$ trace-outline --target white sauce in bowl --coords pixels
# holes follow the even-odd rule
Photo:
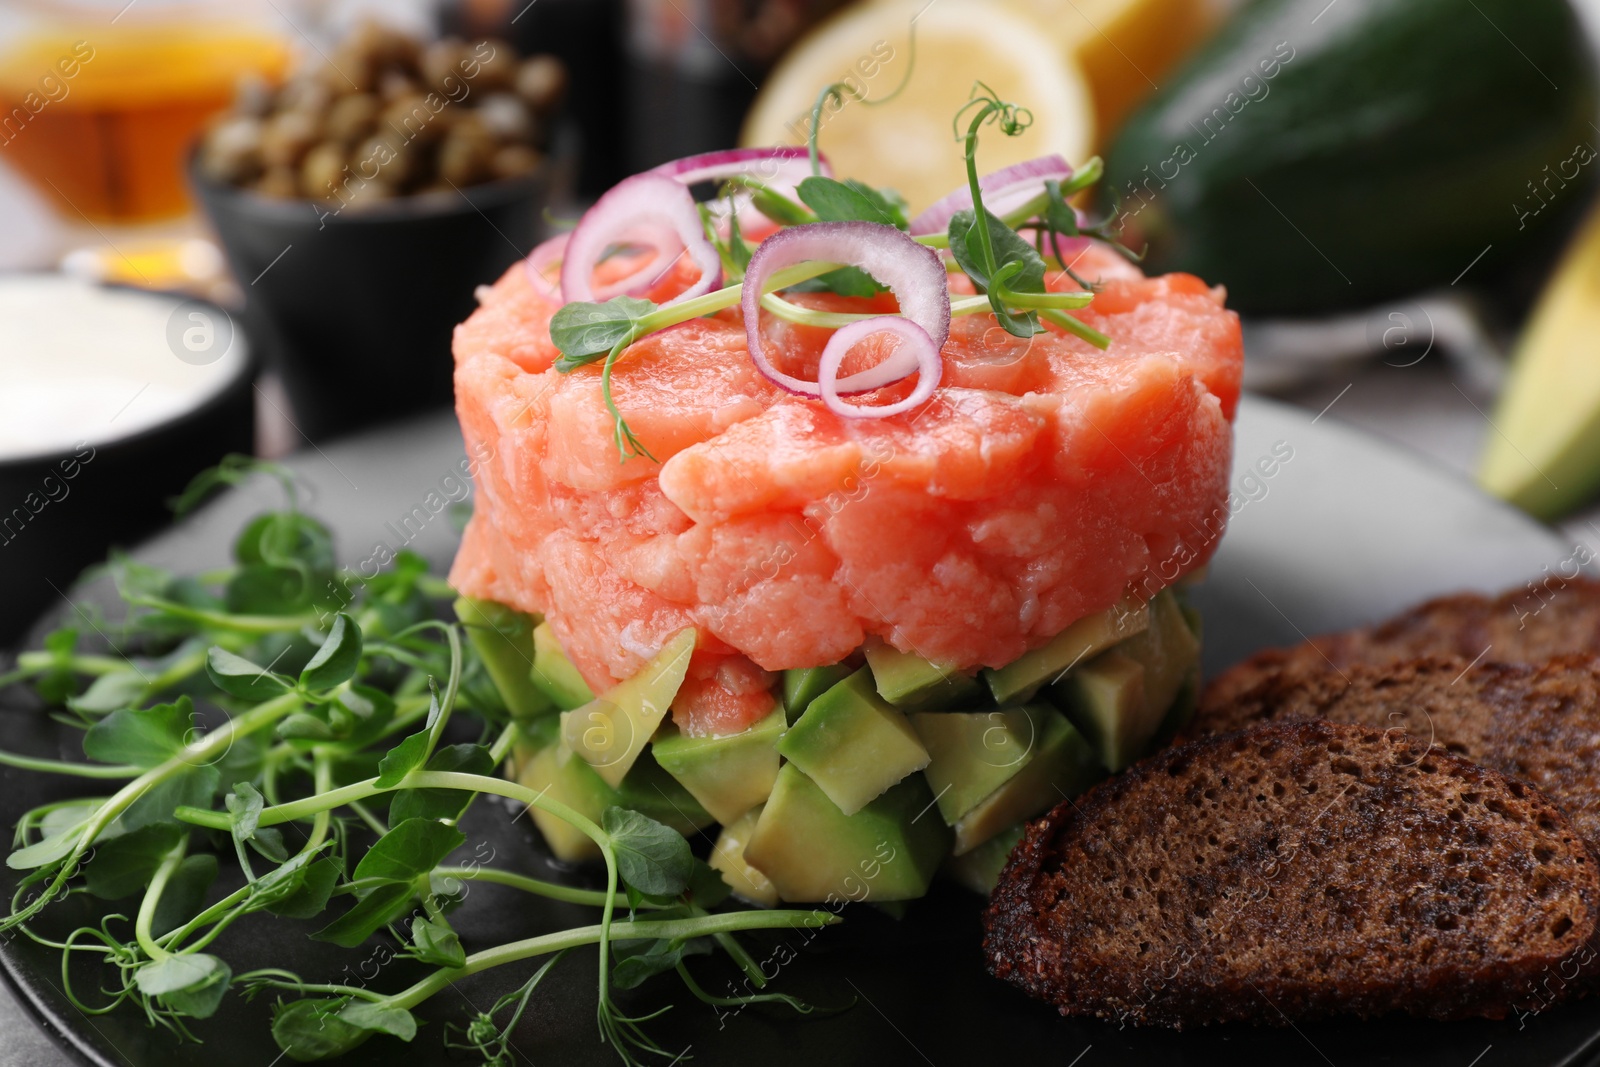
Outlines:
[[[103,287],[59,274],[0,275],[0,462],[71,451],[80,440],[97,445],[132,436],[197,409],[238,378],[247,360],[247,345],[239,324],[213,307],[174,296]]]

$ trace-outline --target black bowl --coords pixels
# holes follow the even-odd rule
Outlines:
[[[167,343],[178,361],[205,366],[233,351],[201,393],[151,424],[119,433],[130,421],[121,411],[96,432],[86,433],[81,444],[46,447],[35,453],[0,460],[0,640],[0,646],[19,639],[32,618],[69,588],[83,567],[104,560],[109,549],[136,542],[172,518],[168,503],[198,473],[229,453],[253,450],[255,360],[225,311],[206,302],[132,290],[119,290],[123,297],[156,302],[171,308],[153,307],[167,319]],[[202,320],[190,320],[191,313],[206,316],[203,337],[212,348],[190,347],[180,355],[185,330]]]
[[[320,440],[412,412],[452,403],[450,342],[453,327],[473,311],[475,286],[493,282],[507,267],[530,252],[540,234],[549,185],[549,164],[528,176],[355,208],[302,200],[278,200],[210,180],[191,165],[191,180],[246,297],[245,326],[257,348],[285,380],[297,429],[310,440]]]

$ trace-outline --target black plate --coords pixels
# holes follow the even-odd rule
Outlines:
[[[1398,1019],[1359,1024],[1335,1021],[1290,1028],[1219,1027],[1181,1034],[1064,1020],[986,976],[979,957],[980,900],[943,885],[899,923],[870,908],[851,908],[843,925],[813,933],[753,938],[781,988],[823,1005],[856,1004],[844,1013],[810,1020],[754,1007],[729,1017],[694,1001],[670,978],[649,983],[626,1002],[642,1009],[677,1003],[651,1030],[665,1046],[701,1064],[969,1064],[1031,1061],[1058,1065],[1365,1064],[1473,1067],[1599,1063],[1600,1003],[1582,1003],[1504,1022],[1437,1024]],[[1247,400],[1239,420],[1233,525],[1202,596],[1211,669],[1265,643],[1388,613],[1423,596],[1464,587],[1500,589],[1560,563],[1570,553],[1553,535],[1409,454],[1275,404]],[[88,1018],[61,993],[58,953],[15,935],[0,948],[0,964],[25,1001],[78,1059],[98,1065],[269,1065],[279,1056],[268,1035],[269,1005],[230,996],[218,1016],[195,1028],[204,1045],[182,1045],[129,1011]],[[443,417],[357,439],[295,463],[319,492],[310,507],[335,527],[344,562],[356,566],[381,540],[394,549],[406,532],[397,524],[457,462],[461,446],[452,421]],[[234,926],[222,949],[236,969],[269,965],[292,968],[309,980],[348,981],[368,975],[374,988],[396,989],[415,977],[409,964],[387,961],[388,946],[346,951],[306,940],[307,925],[263,916]],[[593,953],[571,955],[541,989],[515,1038],[516,1063],[609,1064],[617,1061],[595,1038]],[[374,1039],[340,1063],[425,1065],[468,1062],[443,1050],[441,1030],[523,980],[525,967],[473,977],[426,1005],[425,1025],[409,1050],[390,1038]],[[591,921],[589,912],[481,885],[453,920],[470,947]],[[230,535],[247,515],[275,502],[262,485],[222,500],[186,526],[145,548],[145,559],[195,570],[225,561]],[[530,825],[499,804],[480,803],[467,819],[468,848],[504,867],[549,875],[554,869]],[[13,708],[2,720],[7,748],[67,756],[69,739]],[[0,816],[7,821],[58,793],[46,777],[0,770]],[[90,920],[103,905],[80,894],[45,913],[54,933]],[[410,547],[446,560],[456,537],[442,514],[416,533]],[[725,989],[735,973],[720,960],[697,958],[692,964],[713,992]],[[1264,1000],[1262,1021],[1277,1018]]]

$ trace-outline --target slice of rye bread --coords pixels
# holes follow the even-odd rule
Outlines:
[[[1504,1015],[1515,1007],[1544,1006],[1580,991],[1598,965],[1589,943],[1600,920],[1600,867],[1560,811],[1532,787],[1447,753],[1415,750],[1398,736],[1367,726],[1314,721],[1265,725],[1168,749],[1033,823],[1008,860],[986,914],[985,952],[992,972],[1071,1014],[1170,1027],[1245,1020],[1272,1025],[1326,1015],[1376,1016],[1396,1010],[1441,1019]]]
[[[1300,645],[1260,652],[1222,673],[1208,685],[1201,699],[1201,708],[1227,704],[1269,675],[1292,674],[1334,667],[1341,669],[1360,663],[1397,663],[1427,656],[1458,656],[1466,660],[1511,663],[1541,663],[1560,654],[1600,654],[1600,580],[1553,578],[1533,591],[1526,587],[1509,590],[1495,598],[1477,594],[1459,594],[1428,601],[1382,623],[1312,638]]]
[[[1544,664],[1470,663],[1459,658],[1427,658],[1400,664],[1310,668],[1265,676],[1228,702],[1206,704],[1187,725],[1183,739],[1230,732],[1260,723],[1323,719],[1364,724],[1404,734],[1413,745],[1436,745],[1511,777],[1528,781],[1557,804],[1596,855],[1600,857],[1600,656],[1559,656]]]

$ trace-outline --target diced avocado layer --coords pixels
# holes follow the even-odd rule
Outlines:
[[[1147,604],[1124,600],[1108,610],[1078,620],[1044,646],[1028,652],[1003,668],[983,671],[996,703],[1005,705],[1025,702],[1033,697],[1040,688],[1057,680],[1064,673],[1102,651],[1144,631],[1150,623]]]
[[[724,826],[708,861],[709,865],[718,872],[736,897],[749,903],[767,907],[776,906],[779,902],[777,890],[764,874],[746,862],[744,855],[746,846],[759,820],[761,810],[759,806],[750,810],[738,819]]]
[[[715,821],[688,792],[654,762],[648,752],[642,755],[618,788],[613,788],[587,763],[551,739],[540,747],[528,746],[519,750],[516,779],[523,785],[567,805],[598,824],[608,806],[618,806],[636,810],[687,836]],[[534,806],[529,813],[556,858],[568,863],[600,858],[599,846],[569,823]]]
[[[530,677],[535,659],[532,632],[542,620],[497,603],[462,596],[454,602],[455,613],[465,627],[468,639],[514,719],[524,722],[553,711],[555,707],[547,695],[535,686]]]
[[[696,631],[691,627],[672,637],[642,670],[586,704],[561,714],[561,736],[564,744],[590,764],[609,785],[618,786],[653,737],[668,712],[685,677],[696,642]]]
[[[1135,762],[1148,748],[1198,664],[1199,645],[1172,594],[1164,591],[1149,602],[1149,628],[1072,671],[1054,691],[1069,717],[1088,738],[1106,769],[1118,772]]]
[[[777,745],[789,727],[783,710],[779,708],[740,734],[689,738],[667,725],[651,746],[657,762],[680,783],[723,825],[730,825],[767,798],[778,775],[780,759]]]
[[[931,662],[913,653],[903,652],[878,639],[870,639],[863,649],[878,692],[889,703],[904,710],[927,710],[975,707],[984,702],[982,688],[976,679],[953,668]]]
[[[783,676],[784,706],[791,724],[799,718],[814,699],[854,672],[843,663],[825,667],[795,668],[785,670]]]
[[[995,835],[965,854],[953,857],[946,863],[945,872],[959,883],[984,896],[991,894],[1011,851],[1024,834],[1025,826],[1019,823]]]
[[[911,724],[931,757],[924,774],[937,798],[940,813],[951,826],[1022,769],[1033,756],[1033,748],[1043,729],[1043,715],[1055,713],[1049,707],[1037,707],[969,713],[945,712],[923,712],[910,715]]]
[[[534,660],[530,680],[534,687],[539,690],[558,708],[564,710],[574,709],[594,699],[595,695],[565,653],[547,621],[538,624],[533,631]]]
[[[808,775],[845,815],[854,814],[897,782],[928,765],[929,756],[904,715],[882,699],[874,688],[871,670],[863,668],[815,699],[778,744],[779,753]]]
[[[1017,773],[960,819],[955,826],[954,856],[963,855],[1013,824],[1020,822],[1084,791],[1103,774],[1090,744],[1060,713],[1052,711],[1042,716],[1042,728],[1033,756]]]
[[[744,859],[769,879],[782,900],[793,902],[884,901],[912,899],[923,896],[950,843],[950,830],[933,813],[933,797],[921,775],[908,777],[856,813],[847,816],[793,762],[782,766],[775,786],[744,849]]]

